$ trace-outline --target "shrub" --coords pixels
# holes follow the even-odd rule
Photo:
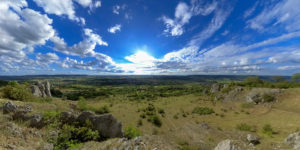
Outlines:
[[[173,116],[174,119],[178,119],[178,113]]]
[[[106,105],[103,106],[99,108],[94,110],[95,112],[95,113],[99,114],[103,114],[108,113],[110,112],[109,107]]]
[[[270,136],[273,134],[274,134],[274,132],[270,124],[265,124],[263,127],[263,133]]]
[[[79,99],[78,104],[77,104],[79,108],[81,111],[88,110],[88,108],[85,98],[81,96],[80,98],[79,96]]]
[[[12,82],[9,82],[7,86],[5,86],[3,90],[4,96],[6,98],[8,98],[14,100],[26,101],[31,100],[29,99],[33,97],[32,96],[29,86],[25,84],[19,84],[19,83],[15,81],[10,81]]]
[[[143,125],[143,121],[140,119],[139,118],[137,125],[138,126],[142,126]]]
[[[56,142],[54,145],[55,145],[55,149],[58,150],[72,148],[76,147],[79,144],[83,142],[85,142],[93,140],[97,140],[99,137],[98,131],[95,131],[90,128],[91,127],[85,126],[79,126],[79,127],[68,125],[65,124],[60,131]]]
[[[63,93],[58,89],[51,88],[51,92],[52,96],[60,98],[63,96]]]
[[[193,113],[195,113],[201,115],[207,115],[215,113],[214,112],[214,110],[210,108],[206,107],[195,107],[192,112]]]
[[[162,114],[166,114],[165,113],[164,109],[160,108],[159,110],[158,108],[158,113]]]
[[[265,93],[264,95],[263,93],[263,98],[265,102],[271,102],[275,100],[275,97],[269,94]]]
[[[157,115],[153,115],[151,119],[151,121],[155,126],[160,127],[162,125],[162,121],[161,120]]]
[[[128,127],[124,129],[124,136],[129,139],[135,138],[136,137],[141,136],[141,133],[135,128],[131,126],[128,126]]]
[[[242,124],[238,124],[236,127],[236,129],[240,130],[241,131],[248,131],[255,132],[256,131],[256,127],[254,126],[249,125],[245,123],[240,123]]]

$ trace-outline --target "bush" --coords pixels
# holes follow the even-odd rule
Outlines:
[[[236,129],[240,130],[241,131],[248,131],[255,132],[256,131],[256,127],[254,126],[249,125],[245,123],[240,123],[242,124],[238,124],[236,127]]]
[[[63,93],[58,89],[51,88],[51,93],[53,97],[58,97],[59,98],[63,97]]]
[[[111,112],[110,111],[108,106],[106,105],[103,106],[94,110],[94,112],[98,114],[103,114]]]
[[[3,90],[4,96],[6,98],[8,98],[14,100],[27,101],[31,99],[32,97],[31,91],[28,85],[24,84],[19,84],[19,83],[15,81],[10,81],[12,82],[9,82],[7,86],[5,86]]]
[[[99,136],[98,131],[95,131],[90,128],[92,127],[86,126],[76,126],[66,125],[65,123],[60,131],[56,142],[54,145],[55,145],[55,149],[58,150],[72,148],[76,147],[78,144],[89,141],[99,139]]]
[[[263,133],[270,136],[273,134],[274,134],[274,132],[270,124],[265,124],[263,127]]]
[[[128,127],[124,129],[124,136],[129,139],[135,138],[136,137],[141,136],[141,133],[135,128],[131,126],[128,126]]]
[[[206,107],[195,107],[192,112],[193,113],[195,113],[201,115],[207,115],[215,113],[214,112],[214,110],[210,108]]]
[[[165,113],[164,109],[160,108],[159,110],[158,108],[158,113],[162,114],[166,114]]]
[[[157,115],[153,115],[151,119],[151,121],[155,126],[160,127],[162,126],[162,121],[161,120]]]
[[[81,96],[80,98],[79,96],[79,99],[78,104],[77,104],[79,108],[81,111],[88,110],[88,108],[85,98]]]
[[[275,97],[269,94],[265,93],[264,95],[263,93],[263,98],[265,102],[271,102],[275,100]]]

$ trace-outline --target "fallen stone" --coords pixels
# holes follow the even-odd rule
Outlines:
[[[240,150],[242,149],[231,140],[227,139],[227,140],[222,141],[219,143],[218,144],[214,149],[215,150]]]
[[[248,134],[247,137],[248,142],[252,144],[256,145],[260,143],[260,137],[256,135]]]
[[[292,149],[299,150],[300,150],[300,132],[295,132],[297,133],[293,133],[289,135],[288,136],[284,141],[284,143],[292,147],[294,148]]]
[[[16,105],[11,102],[6,102],[8,103],[4,104],[3,109],[3,113],[5,114],[9,113],[13,113],[17,111],[18,107],[18,105]]]
[[[35,114],[31,116],[30,122],[30,126],[32,127],[39,128],[43,127],[42,117],[43,118],[42,116],[38,114]]]

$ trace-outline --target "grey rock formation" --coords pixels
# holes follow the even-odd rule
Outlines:
[[[100,135],[104,137],[111,138],[118,137],[122,137],[123,133],[122,132],[122,124],[116,120],[116,119],[113,115],[109,114],[101,115],[94,115],[92,112],[88,111],[84,111],[79,115],[77,119],[80,123],[84,123],[86,120],[90,120],[94,129],[98,131],[99,131]]]
[[[42,82],[40,81],[36,81],[38,82],[32,85],[31,86],[32,94],[37,97],[49,97],[53,96],[51,94],[51,86],[49,82],[48,81]]]
[[[42,116],[38,114],[35,114],[31,116],[30,122],[30,126],[32,127],[41,128],[43,126],[43,122],[42,121],[43,117]]]
[[[227,140],[222,141],[219,143],[218,144],[214,149],[215,150],[241,150],[241,148],[231,140],[227,139]]]
[[[292,147],[294,148],[292,149],[299,150],[300,150],[300,132],[295,132],[297,133],[290,134],[284,141],[284,143]]]
[[[210,92],[212,93],[216,93],[220,91],[221,87],[222,86],[218,83],[216,83],[212,85],[211,88]]]
[[[53,150],[54,149],[54,145],[50,143],[46,143],[45,145],[44,143],[43,150]]]
[[[60,115],[60,119],[62,123],[71,124],[76,121],[77,116],[74,114],[70,112],[62,112]]]
[[[11,102],[6,102],[8,103],[4,104],[3,109],[3,113],[5,114],[9,113],[13,113],[17,111],[18,108],[19,107]]]
[[[117,137],[121,137],[123,135],[122,130],[122,124],[118,122],[114,116],[110,114],[104,114],[106,115],[93,116],[92,119],[92,123],[95,129],[99,131],[100,134],[104,137],[112,138]]]
[[[275,96],[280,93],[280,90],[276,89],[262,88],[255,88],[251,90],[246,97],[246,101],[250,103],[254,103],[256,104],[263,103],[265,102],[264,98],[264,94],[267,94],[271,96]]]
[[[250,134],[248,134],[247,137],[248,142],[253,144],[256,145],[260,143],[260,137],[256,135]]]

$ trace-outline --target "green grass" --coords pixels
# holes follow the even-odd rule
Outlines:
[[[213,109],[212,108],[204,107],[195,107],[192,112],[193,113],[201,115],[207,115],[215,113]]]

